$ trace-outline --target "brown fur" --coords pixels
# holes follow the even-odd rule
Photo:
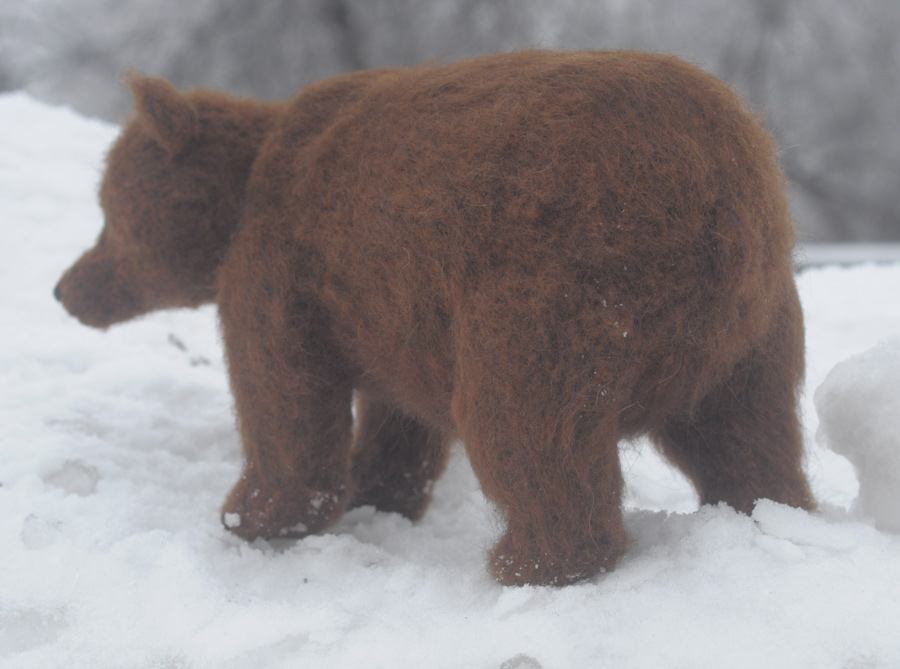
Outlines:
[[[461,438],[484,492],[505,517],[506,532],[491,553],[492,572],[504,584],[564,584],[612,567],[626,549],[617,441],[648,432],[668,458],[692,479],[703,503],[725,502],[747,513],[760,497],[810,509],[814,504],[803,474],[796,396],[803,369],[802,317],[791,271],[792,230],[775,149],[761,124],[722,82],[674,58],[630,52],[522,52],[451,64],[365,72],[320,82],[285,104],[261,104],[206,92],[178,93],[164,81],[134,78],[137,113],[112,151],[101,197],[107,221],[99,243],[64,276],[56,292],[69,310],[88,324],[103,327],[155,308],[217,300],[245,455],[244,472],[224,505],[225,523],[243,538],[301,536],[327,528],[350,506],[367,504],[419,518],[453,439]],[[355,432],[351,409],[354,393],[359,398]]]

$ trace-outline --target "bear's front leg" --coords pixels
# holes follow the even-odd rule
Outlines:
[[[245,539],[284,537],[300,537],[321,531],[339,519],[347,505],[350,485],[347,449],[340,446],[349,442],[351,412],[330,396],[314,401],[304,401],[309,411],[277,418],[266,412],[247,409],[247,402],[238,402],[244,450],[244,467],[240,478],[231,491],[223,507],[222,520],[228,529]],[[235,397],[248,395],[247,389],[235,390]]]
[[[227,529],[244,538],[300,537],[323,530],[341,517],[351,495],[350,454],[352,435],[352,385],[333,346],[329,326],[319,310],[301,298],[288,286],[278,286],[279,273],[263,275],[258,284],[251,280],[260,273],[240,272],[226,266],[223,270],[219,304],[230,378],[244,453],[243,473],[223,505],[222,520]]]

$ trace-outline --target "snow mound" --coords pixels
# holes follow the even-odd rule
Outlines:
[[[892,339],[836,365],[815,392],[814,399],[820,423],[816,438],[836,453],[844,456],[853,464],[859,480],[858,509],[875,520],[876,528],[900,534],[900,337]]]

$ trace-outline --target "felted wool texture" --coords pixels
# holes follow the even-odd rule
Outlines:
[[[104,328],[153,309],[217,302],[244,453],[244,471],[223,506],[223,523],[243,538],[302,536],[324,530],[352,506],[368,504],[415,519],[423,514],[451,442],[461,438],[483,490],[507,526],[489,558],[493,575],[503,584],[566,584],[612,568],[628,547],[620,510],[623,484],[617,442],[646,433],[695,485],[702,504],[725,503],[747,513],[761,497],[808,509],[815,506],[802,469],[802,444],[796,404],[804,366],[803,322],[791,268],[793,232],[775,147],[759,118],[722,82],[677,58],[626,51],[563,52],[531,50],[453,63],[358,72],[310,85],[289,102],[263,103],[206,91],[179,92],[163,80],[132,76],[136,111],[110,154],[100,200],[107,220],[97,244],[62,277],[56,295],[85,324]]]

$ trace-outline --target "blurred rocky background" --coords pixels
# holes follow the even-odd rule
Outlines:
[[[4,0],[0,5],[0,90],[25,89],[37,97],[118,122],[129,110],[130,98],[120,84],[123,71],[133,69],[168,78],[181,87],[205,86],[268,99],[288,97],[308,82],[346,71],[460,57],[530,46],[573,48],[636,48],[678,54],[730,82],[756,108],[763,111],[782,148],[782,159],[793,185],[792,202],[803,242],[900,241],[900,2],[894,0],[518,0]]]

